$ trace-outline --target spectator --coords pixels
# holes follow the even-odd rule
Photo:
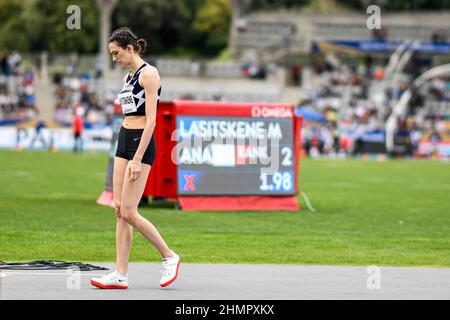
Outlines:
[[[36,122],[35,129],[35,133],[33,137],[30,145],[30,149],[33,149],[34,145],[36,140],[39,139],[42,145],[42,148],[45,149],[47,148],[47,144],[44,136],[42,132],[42,129],[46,127],[45,123],[43,120],[39,120]]]
[[[84,123],[83,118],[85,112],[83,107],[80,105],[75,108],[72,122],[72,126],[74,138],[74,146],[73,151],[74,153],[79,152],[83,152],[83,146],[82,135],[84,127]]]
[[[384,41],[388,40],[388,30],[387,28],[382,26],[380,29],[373,29],[373,39],[376,41]]]
[[[13,53],[9,55],[3,55],[0,62],[1,66],[0,75],[0,119],[15,119],[24,121],[34,119],[35,117],[35,93],[33,80],[34,76],[31,68],[27,68],[24,73],[21,64],[22,59],[18,53]]]
[[[3,75],[8,77],[11,73],[10,68],[8,61],[8,57],[6,53],[2,52],[0,52],[0,76]]]
[[[297,64],[293,64],[291,67],[291,73],[294,85],[294,86],[298,86],[302,83],[300,83],[301,75],[301,66]]]

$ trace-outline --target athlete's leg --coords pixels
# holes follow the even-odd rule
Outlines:
[[[124,220],[121,213],[121,203],[123,188],[124,178],[128,160],[120,157],[115,157],[114,160],[113,189],[114,195],[115,209],[117,217],[116,232],[116,270],[120,273],[127,274],[128,268],[129,253],[130,253],[132,241],[132,234],[133,230],[131,225]]]
[[[152,223],[138,213],[137,209],[144,190],[151,167],[151,166],[143,163],[140,178],[136,181],[130,182],[126,174],[125,174],[122,194],[121,209],[120,209],[123,220],[124,219],[132,226],[136,229],[149,241],[153,244],[163,257],[168,257],[172,256],[172,252]]]
[[[43,147],[41,148],[46,149],[46,141],[43,135],[42,134],[41,132],[40,136],[40,140]]]

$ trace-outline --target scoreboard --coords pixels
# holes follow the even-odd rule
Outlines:
[[[156,125],[154,134],[157,150],[155,159],[147,181],[143,196],[164,197],[176,202],[177,207],[187,211],[244,210],[281,211],[297,211],[301,209],[298,200],[298,172],[300,163],[301,133],[302,119],[294,114],[294,105],[284,103],[242,102],[194,101],[183,100],[161,101],[158,107]]]
[[[177,164],[178,195],[184,195],[295,195],[295,178],[294,130],[292,117],[271,117],[269,113],[264,117],[253,114],[249,116],[195,115],[180,114],[176,115],[176,145],[172,159]]]

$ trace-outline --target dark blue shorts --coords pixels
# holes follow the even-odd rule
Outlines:
[[[115,156],[129,160],[132,160],[138,148],[141,138],[144,129],[128,129],[121,126],[119,134],[117,149]],[[141,162],[152,166],[155,158],[156,151],[156,147],[153,134],[151,140],[144,154]]]

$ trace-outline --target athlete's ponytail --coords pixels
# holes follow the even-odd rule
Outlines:
[[[124,49],[126,49],[128,45],[132,45],[133,49],[140,55],[146,51],[147,46],[147,42],[143,39],[138,37],[127,27],[122,27],[114,31],[109,39],[109,43],[114,42]]]
[[[145,53],[147,46],[147,42],[143,39],[141,38],[137,40],[137,43],[140,48],[139,53],[140,54],[141,54]]]

